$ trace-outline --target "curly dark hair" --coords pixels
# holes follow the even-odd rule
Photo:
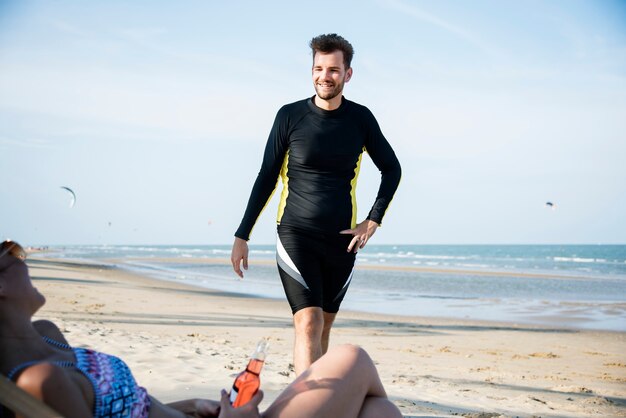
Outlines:
[[[354,54],[354,50],[351,44],[344,38],[334,33],[329,34],[323,34],[315,37],[310,41],[309,46],[311,47],[313,58],[317,52],[327,53],[331,53],[335,51],[342,51],[346,69],[350,68],[352,59]]]

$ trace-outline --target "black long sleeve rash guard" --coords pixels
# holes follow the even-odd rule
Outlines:
[[[251,193],[244,216],[235,236],[247,241],[257,219],[273,194],[279,175],[283,184],[276,223],[324,233],[335,233],[356,226],[356,187],[363,151],[367,152],[381,173],[381,182],[376,199],[367,218],[380,224],[398,186],[401,176],[401,167],[393,149],[383,135],[375,117],[366,107],[343,98],[339,109],[329,111],[318,108],[310,98],[283,106],[278,112],[267,142],[261,167]]]

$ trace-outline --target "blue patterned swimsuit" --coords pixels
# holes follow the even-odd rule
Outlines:
[[[43,336],[46,342],[56,347],[74,351],[76,362],[52,362],[57,366],[77,369],[87,377],[93,386],[94,395],[93,418],[147,418],[149,414],[150,400],[146,390],[142,387],[138,386],[128,366],[120,359],[114,356],[88,349],[80,348],[74,348]],[[34,361],[22,364],[14,368],[7,377],[11,380],[19,372],[30,366],[41,362]]]

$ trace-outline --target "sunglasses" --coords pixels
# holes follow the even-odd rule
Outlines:
[[[6,240],[0,244],[0,258],[6,255],[10,255],[20,259],[21,260],[25,260],[27,255],[26,251],[25,251],[21,245],[16,242],[10,240]]]

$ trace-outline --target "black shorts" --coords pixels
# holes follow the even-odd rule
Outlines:
[[[353,235],[331,234],[326,234],[299,229],[284,225],[279,225],[277,237],[277,262],[279,272],[287,298],[294,314],[299,310],[308,307],[321,307],[324,312],[337,313],[352,278],[356,254],[346,251]]]

